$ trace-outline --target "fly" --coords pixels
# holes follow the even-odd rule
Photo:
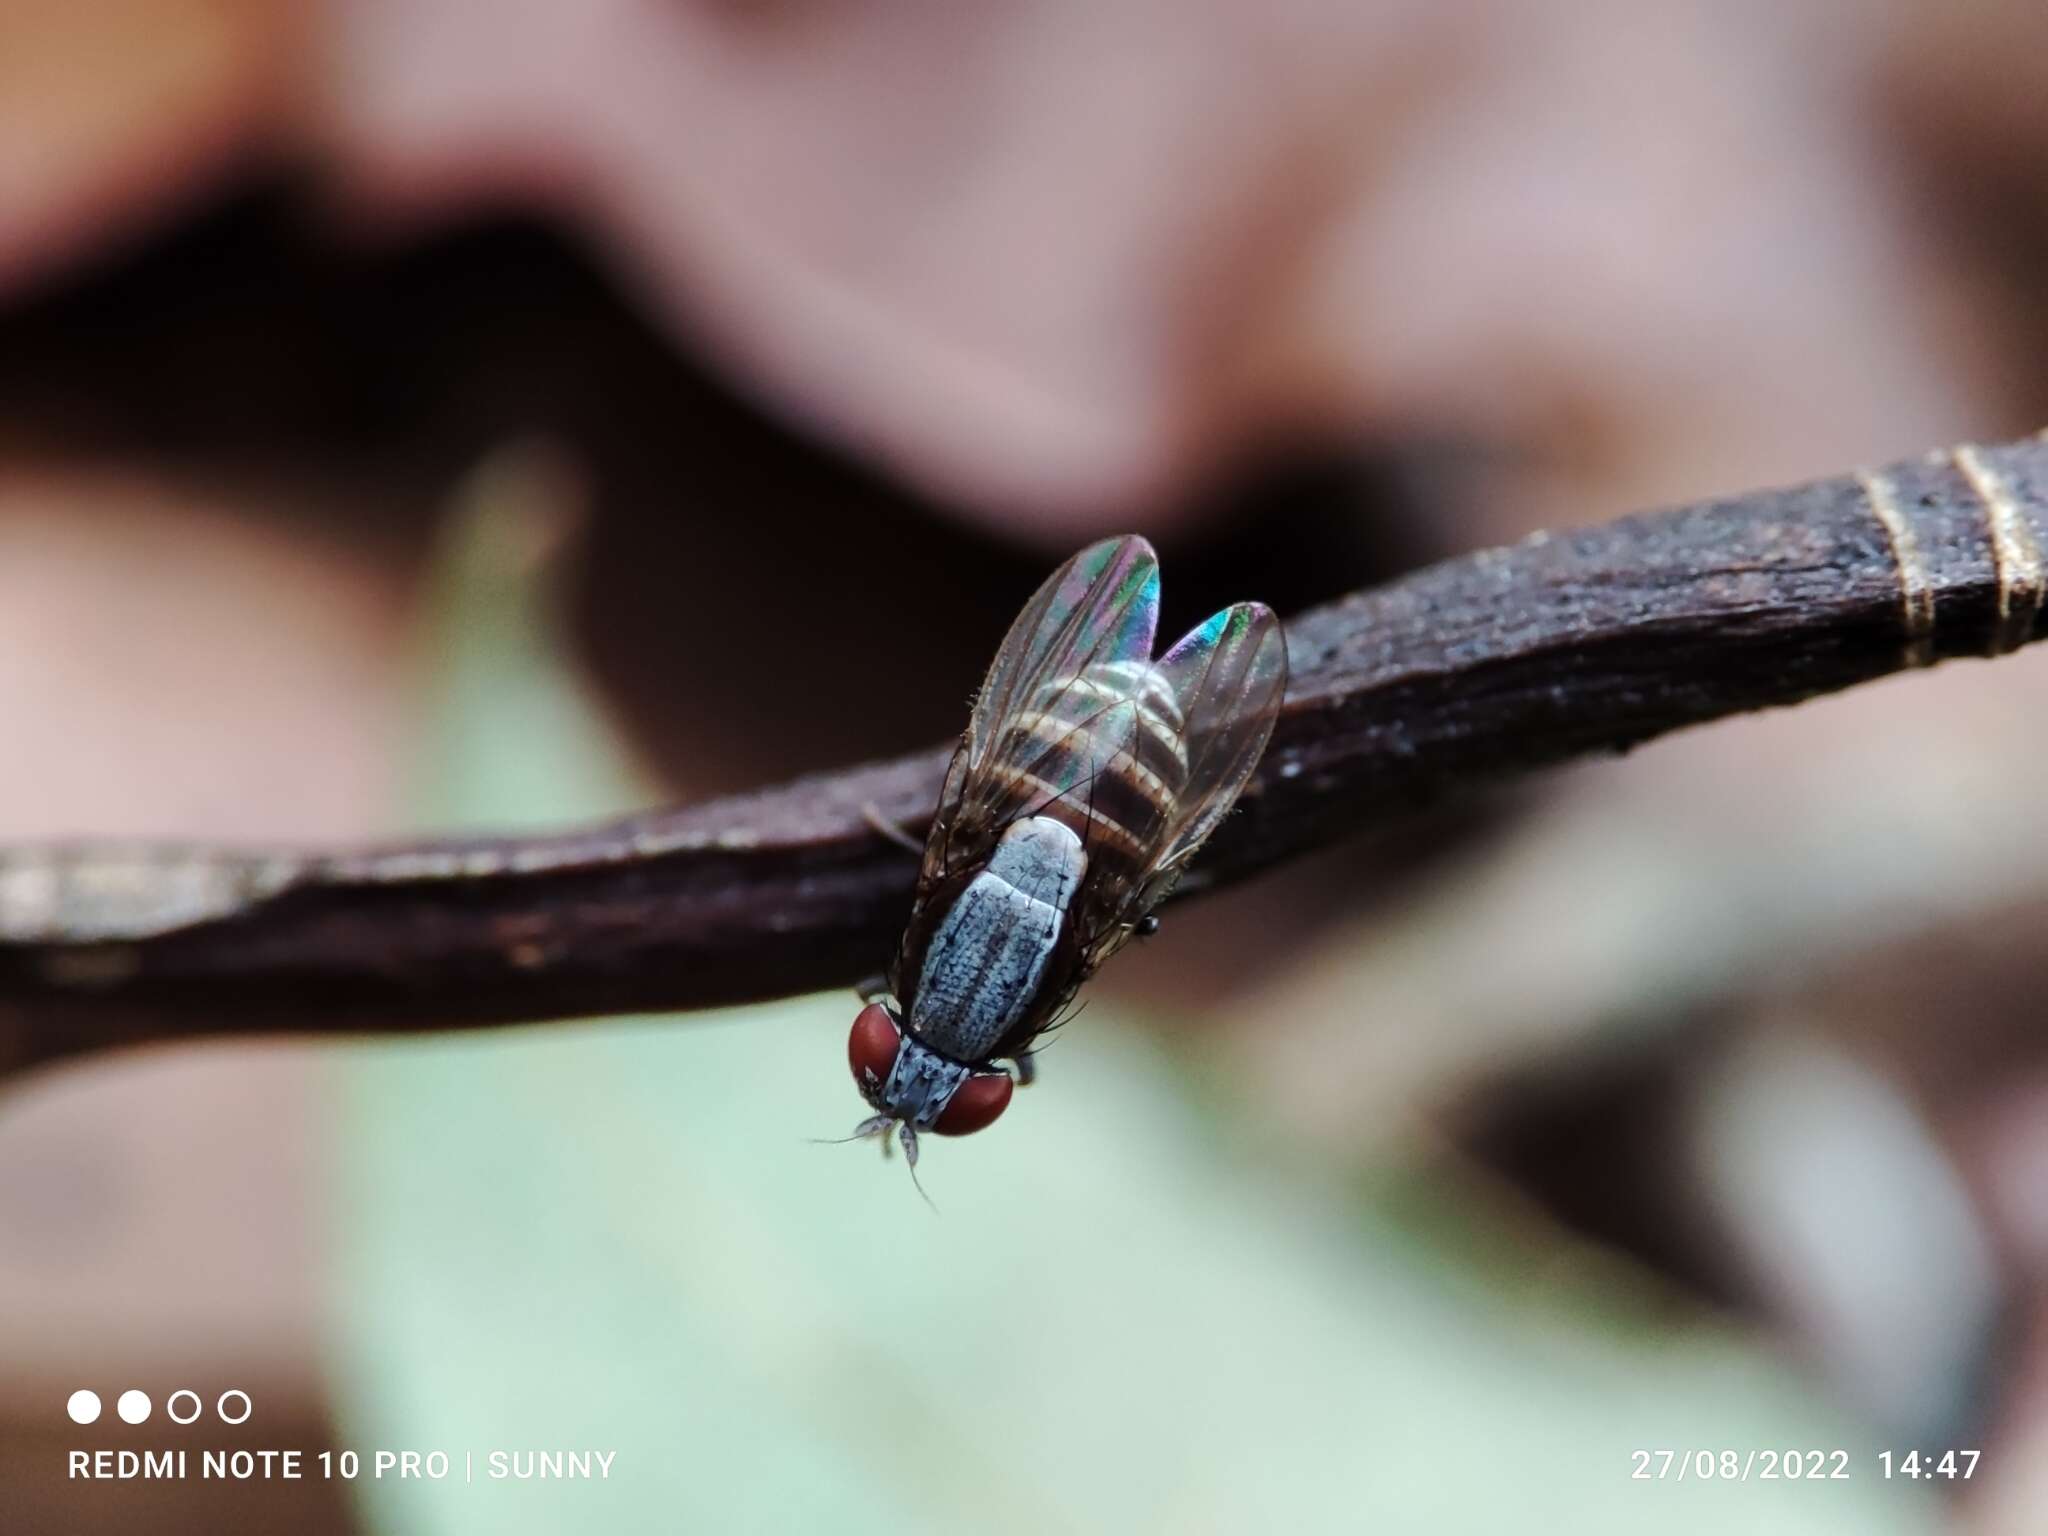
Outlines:
[[[1136,932],[1150,930],[1150,914],[1237,799],[1266,746],[1283,696],[1288,669],[1282,632],[1270,608],[1250,601],[1218,612],[1154,660],[1159,584],[1155,553],[1144,538],[1124,535],[1084,548],[1050,577],[1020,613],[997,653],[949,768],[923,853],[912,912],[884,986],[866,990],[848,1042],[851,1073],[874,1115],[855,1129],[855,1138],[898,1136],[914,1172],[920,1131],[962,1136],[987,1127],[1007,1108],[1015,1085],[1033,1081],[1033,1045],[1094,970]]]

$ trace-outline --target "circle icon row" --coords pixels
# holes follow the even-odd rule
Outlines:
[[[172,1393],[165,1406],[166,1415],[176,1424],[186,1425],[196,1422],[205,1407],[197,1394],[188,1389],[180,1389]],[[69,1396],[66,1407],[68,1416],[78,1425],[90,1425],[100,1418],[103,1403],[97,1393],[89,1389],[79,1389]],[[248,1394],[239,1389],[229,1389],[221,1394],[215,1405],[216,1412],[223,1422],[234,1426],[246,1422],[253,1409]],[[144,1423],[150,1416],[154,1405],[148,1395],[140,1390],[128,1389],[117,1399],[116,1412],[123,1421],[132,1425]],[[239,1399],[239,1413],[230,1412],[230,1403]]]

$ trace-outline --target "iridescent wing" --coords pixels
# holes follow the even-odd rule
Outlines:
[[[978,694],[964,738],[950,766],[926,846],[918,893],[920,905],[935,887],[960,870],[985,858],[1006,826],[1080,787],[1071,763],[1055,772],[1048,759],[1060,752],[1059,731],[1042,718],[1045,707],[1066,699],[1082,718],[1078,729],[1087,731],[1090,711],[1073,698],[1072,681],[1122,666],[1148,664],[1156,633],[1159,587],[1156,558],[1145,538],[1125,536],[1101,541],[1079,552],[1050,576],[1015,619]],[[1043,729],[1055,739],[1040,744],[1032,734]]]
[[[1164,896],[1236,801],[1269,741],[1285,689],[1287,665],[1284,637],[1275,615],[1261,603],[1242,603],[1220,611],[1181,640],[1149,670],[1177,709],[1182,769],[1179,786],[1156,827],[1150,829],[1145,858],[1133,868],[1110,867],[1102,884],[1089,883],[1078,906],[1086,974],[1122,944],[1140,921]]]

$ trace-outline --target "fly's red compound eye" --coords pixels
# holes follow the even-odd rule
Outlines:
[[[869,1073],[878,1084],[888,1080],[901,1044],[901,1033],[887,1011],[880,1003],[871,1003],[861,1010],[852,1026],[848,1047],[850,1067],[857,1084],[865,1084]]]
[[[932,1128],[937,1134],[955,1136],[970,1134],[986,1127],[999,1117],[1011,1100],[1014,1084],[1007,1071],[972,1075],[959,1086]]]

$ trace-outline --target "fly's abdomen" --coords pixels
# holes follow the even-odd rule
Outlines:
[[[1134,880],[1151,859],[1161,829],[1170,822],[1187,778],[1182,709],[1168,681],[1151,662],[1133,659],[1095,664],[1076,676],[1049,682],[1032,705],[1012,718],[996,748],[991,773],[1009,775],[1019,804],[1032,814],[1060,820],[1080,837],[1090,856],[1112,880]]]
[[[979,1064],[1039,1006],[1088,858],[1076,833],[1062,821],[1028,816],[1007,831],[986,866],[957,896],[934,929],[910,1003],[909,1029],[922,1042],[961,1063]]]

